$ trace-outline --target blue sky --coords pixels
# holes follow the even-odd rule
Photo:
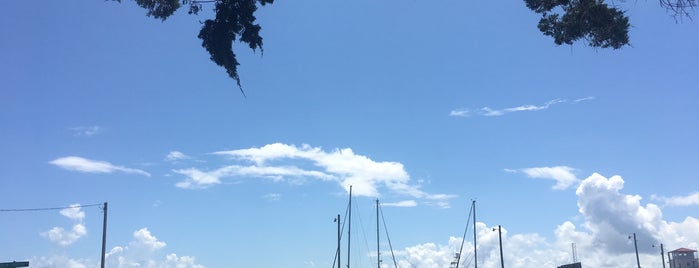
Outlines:
[[[581,44],[557,46],[535,28],[539,18],[520,1],[467,2],[463,1],[278,1],[257,11],[264,41],[264,55],[235,44],[245,98],[223,70],[211,62],[196,36],[209,11],[192,17],[184,9],[164,22],[150,18],[133,2],[92,1],[56,2],[2,1],[0,56],[0,156],[2,167],[0,209],[58,207],[109,202],[108,267],[331,267],[336,246],[334,216],[345,213],[349,183],[356,193],[353,226],[352,267],[370,267],[376,259],[373,201],[380,198],[394,251],[401,267],[446,267],[460,242],[472,198],[478,204],[479,267],[498,267],[497,234],[490,229],[502,224],[505,261],[508,267],[552,267],[571,261],[570,243],[576,243],[580,260],[589,267],[636,267],[628,234],[637,233],[642,266],[661,266],[657,246],[699,248],[699,192],[696,168],[699,158],[698,78],[694,69],[699,55],[695,21],[677,22],[654,2],[623,3],[631,19],[631,47],[615,50],[594,49]],[[39,212],[1,212],[0,233],[0,261],[29,260],[33,267],[99,267],[102,215],[98,206]],[[385,265],[393,264],[383,251]]]

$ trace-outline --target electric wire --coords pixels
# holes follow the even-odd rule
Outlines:
[[[0,209],[0,212],[29,212],[40,211],[59,210],[73,208],[82,208],[87,207],[102,206],[103,204],[101,203],[99,204],[78,205],[71,206],[59,207],[35,208],[25,208],[5,209]]]

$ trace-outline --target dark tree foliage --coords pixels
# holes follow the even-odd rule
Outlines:
[[[689,11],[693,11],[697,4],[697,0],[659,0],[661,6],[665,8],[674,13],[675,19],[685,17],[691,18],[692,13]]]
[[[134,0],[139,6],[148,10],[147,15],[164,21],[182,6],[189,6],[188,14],[197,14],[202,8],[202,4],[209,3],[214,3],[215,18],[205,20],[198,36],[202,41],[202,45],[209,53],[212,61],[226,69],[229,76],[235,80],[244,95],[237,70],[239,64],[233,51],[233,43],[237,41],[248,44],[253,51],[259,48],[262,53],[262,38],[259,34],[261,27],[255,23],[256,18],[253,13],[257,10],[257,4],[272,4],[274,0]]]
[[[235,80],[244,95],[237,69],[238,63],[233,48],[233,43],[237,41],[247,44],[254,51],[259,48],[262,53],[262,38],[259,34],[261,29],[260,25],[255,23],[254,13],[257,9],[257,4],[263,5],[272,4],[274,0],[133,0],[141,7],[148,10],[147,15],[164,21],[182,6],[189,6],[188,14],[198,14],[204,4],[214,4],[215,18],[204,21],[198,36],[202,41],[202,45],[209,53],[212,61],[226,69],[229,76]],[[581,39],[586,40],[590,46],[595,47],[618,49],[629,44],[629,19],[622,10],[607,5],[604,0],[524,0],[528,8],[542,16],[538,24],[539,30],[545,35],[553,37],[556,44],[571,44]],[[691,17],[690,11],[694,10],[697,0],[659,0],[661,6],[674,13],[674,17]]]
[[[571,44],[576,41],[582,39],[587,40],[589,45],[593,47],[612,48],[617,49],[629,44],[629,38],[628,33],[630,25],[628,17],[621,11],[605,4],[603,0],[525,0],[527,7],[537,13],[543,14],[538,24],[539,30],[546,35],[553,37],[556,44]],[[562,11],[562,15],[556,12],[554,11]]]

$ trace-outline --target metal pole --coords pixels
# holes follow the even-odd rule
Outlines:
[[[377,219],[376,223],[377,245],[377,268],[378,268],[382,267],[380,265],[381,262],[380,257],[380,244],[379,221],[379,201],[380,200],[376,199],[376,215]]]
[[[341,267],[340,263],[341,259],[340,253],[341,255],[341,229],[340,218],[340,214],[338,214],[337,217],[336,222],[337,220],[337,263],[338,263],[337,267],[339,268]]]
[[[103,224],[102,245],[101,266],[101,268],[105,268],[106,241],[106,238],[107,220],[108,203],[104,201],[103,208],[103,214],[104,212],[103,220]]]
[[[636,235],[634,232],[633,235],[635,250],[636,256],[638,268],[641,268],[638,252],[637,244]]]
[[[664,252],[664,248],[662,242],[660,245],[661,253],[660,253],[662,260],[663,268],[665,268],[665,263]]]
[[[351,239],[351,219],[352,199],[352,187],[350,184],[349,201],[349,210],[348,228],[348,239],[347,237],[348,242],[347,251],[348,251],[347,262],[347,267],[349,268],[350,266],[350,255],[351,249],[350,245]]]
[[[476,225],[476,211],[475,207],[476,201],[474,200],[472,201],[473,213],[473,225],[474,249],[474,264],[475,268],[477,268],[477,237],[476,232],[477,234]]]
[[[501,268],[504,268],[504,260],[503,255],[502,242],[501,227],[502,226],[498,225],[499,238],[500,252],[501,264]]]

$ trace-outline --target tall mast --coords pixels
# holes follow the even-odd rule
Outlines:
[[[341,231],[340,214],[338,214],[336,219],[337,223],[337,267],[340,268],[341,268],[340,262],[341,260]]]
[[[351,239],[351,223],[352,197],[352,185],[350,185],[349,197],[349,201],[348,218],[349,218],[348,223],[348,241],[347,252],[348,250],[347,259],[347,267],[350,268],[350,253],[351,249],[350,245]]]
[[[474,262],[475,268],[477,268],[477,239],[476,220],[476,211],[475,207],[476,201],[474,200],[472,201],[473,215],[473,227],[474,247]]]
[[[377,219],[376,223],[377,245],[377,268],[378,268],[382,267],[380,265],[381,262],[380,257],[380,244],[379,237],[380,239],[379,228],[379,201],[380,200],[376,199],[376,215]]]

